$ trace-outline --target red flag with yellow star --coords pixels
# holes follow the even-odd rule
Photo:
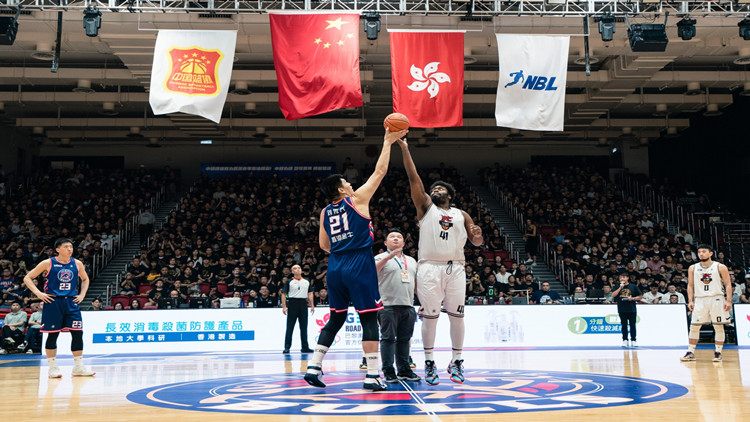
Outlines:
[[[297,14],[269,13],[270,21],[274,64],[277,77],[279,93],[279,106],[286,119],[293,120],[316,115],[343,108],[363,106],[359,68],[359,13],[311,14]]]

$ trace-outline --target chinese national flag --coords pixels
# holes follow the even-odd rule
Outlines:
[[[393,111],[408,116],[411,127],[447,127],[462,126],[464,73],[464,32],[405,32],[389,31],[392,71]]]
[[[359,68],[359,15],[350,13],[322,14],[278,14],[270,13],[270,21],[274,62],[278,83],[280,108],[287,120],[294,120],[344,108],[363,106]]]

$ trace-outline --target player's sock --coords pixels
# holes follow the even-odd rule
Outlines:
[[[79,366],[83,365],[82,358],[82,356],[74,356],[74,364],[75,366]]]
[[[723,344],[716,344],[715,347],[715,351],[719,353],[722,353],[723,348]]]
[[[310,369],[311,365],[313,367],[320,368],[322,364],[323,359],[328,350],[328,347],[319,344],[314,347],[315,351],[312,358],[308,362],[308,368],[307,373],[317,374],[321,371],[318,369]]]
[[[47,358],[49,366],[52,367],[53,367],[57,366],[56,361],[56,357],[50,357],[52,358]]]
[[[457,359],[461,359],[460,354],[463,347],[464,340],[465,334],[465,328],[464,319],[461,317],[449,316],[450,324],[450,332],[451,342],[453,350],[453,362]],[[456,357],[456,351],[458,351],[458,357]]]
[[[428,348],[430,349],[425,348],[424,351],[425,356],[425,360],[434,361],[434,349],[432,348]]]
[[[697,346],[693,344],[689,344],[688,349],[689,352],[693,352],[694,354],[696,347]]]
[[[436,334],[436,330],[438,319],[436,318],[430,318],[424,317],[422,325],[422,336],[425,355],[425,360],[434,360],[433,353],[435,338]]]
[[[454,362],[457,360],[461,360],[462,358],[462,349],[454,349],[456,348],[452,349],[452,361]]]
[[[375,376],[379,376],[379,355],[376,351],[375,353],[365,353],[364,356],[367,362],[367,375]],[[364,383],[372,383],[377,382],[374,378],[366,378]]]

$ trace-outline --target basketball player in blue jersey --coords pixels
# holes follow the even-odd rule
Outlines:
[[[385,175],[389,164],[391,145],[407,134],[407,130],[392,132],[386,129],[383,147],[373,173],[365,183],[355,191],[340,173],[329,176],[321,183],[321,192],[332,202],[322,210],[320,218],[319,243],[321,248],[330,254],[327,272],[327,282],[330,310],[330,319],[321,332],[312,358],[309,362],[304,379],[312,386],[325,387],[322,377],[322,360],[346,320],[350,300],[358,313],[362,329],[362,345],[367,364],[367,374],[362,388],[374,391],[387,390],[386,386],[379,375],[378,334],[377,311],[384,309],[379,293],[376,267],[372,251],[373,231],[369,209],[369,202]]]
[[[49,378],[61,378],[62,374],[56,362],[57,346],[57,339],[61,331],[69,331],[72,337],[71,348],[74,359],[73,376],[94,376],[93,372],[82,364],[83,332],[82,318],[79,305],[84,299],[89,286],[89,278],[85,270],[83,263],[71,257],[74,251],[71,239],[61,238],[56,241],[54,245],[57,256],[42,261],[24,277],[24,282],[28,289],[46,304],[43,311],[41,332],[48,333],[45,348],[46,355],[49,363]],[[32,280],[43,274],[45,278],[44,291],[40,291]],[[78,288],[79,277],[81,281],[80,294]]]

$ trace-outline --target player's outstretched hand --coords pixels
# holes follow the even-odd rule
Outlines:
[[[389,128],[385,128],[386,132],[384,137],[384,141],[389,145],[391,145],[395,142],[405,137],[408,132],[408,129],[403,130],[395,132],[391,132]]]
[[[74,303],[78,304],[82,303],[85,297],[84,295],[80,294],[78,295],[76,295],[73,300],[74,302]]]
[[[55,300],[55,296],[39,291],[36,295],[37,297],[45,303],[50,303],[54,301]]]

